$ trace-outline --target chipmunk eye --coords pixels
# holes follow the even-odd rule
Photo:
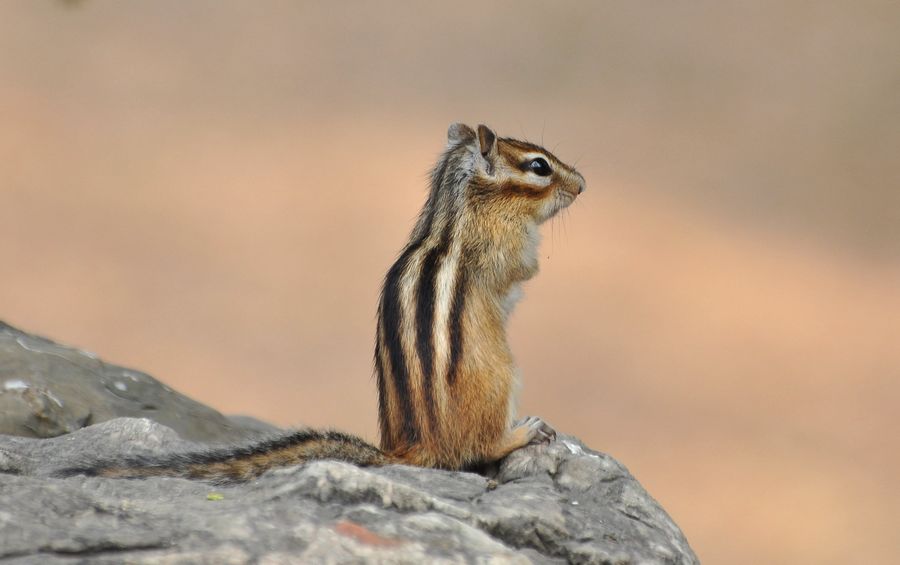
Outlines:
[[[534,159],[527,163],[527,169],[536,174],[540,176],[549,176],[552,172],[550,166],[545,159],[539,157]]]

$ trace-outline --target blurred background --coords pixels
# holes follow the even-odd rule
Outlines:
[[[511,323],[511,343],[524,376],[521,413],[534,414],[621,460],[672,515],[705,563],[885,563],[898,561],[900,354],[900,5],[891,2],[613,3],[561,2],[346,3],[20,0],[0,4],[0,318],[21,328],[96,352],[109,361],[145,370],[182,392],[227,413],[248,414],[284,426],[331,426],[377,439],[372,363],[375,305],[382,277],[404,242],[425,196],[426,176],[453,121],[490,124],[498,133],[542,143],[585,173],[589,189],[566,214],[543,227],[542,273],[530,283]]]

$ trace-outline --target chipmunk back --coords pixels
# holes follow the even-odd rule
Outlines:
[[[498,137],[483,124],[475,130],[460,123],[449,127],[447,146],[431,176],[431,190],[409,240],[385,278],[378,308],[375,356],[379,405],[380,449],[345,433],[304,430],[253,445],[160,457],[106,461],[58,471],[59,477],[78,474],[123,478],[174,476],[222,482],[248,480],[272,468],[317,459],[338,459],[361,465],[407,464],[458,470],[497,460],[529,443],[549,440],[555,432],[538,418],[529,418],[514,426],[517,375],[505,333],[505,323],[519,295],[519,284],[537,274],[538,226],[574,201],[586,186],[582,175],[546,150],[531,143]]]

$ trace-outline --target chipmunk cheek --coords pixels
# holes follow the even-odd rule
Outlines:
[[[511,180],[503,184],[501,189],[504,194],[535,200],[541,200],[548,197],[554,190],[554,183],[541,184]]]

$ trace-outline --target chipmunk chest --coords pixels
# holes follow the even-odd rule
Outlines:
[[[504,320],[507,319],[516,305],[522,297],[522,291],[521,284],[517,283],[513,283],[503,297],[501,303],[501,308]]]
[[[538,250],[540,243],[540,234],[536,224],[527,224],[524,229],[524,235],[518,255],[518,261],[520,269],[522,273],[521,279],[526,280],[532,278],[538,271]]]

